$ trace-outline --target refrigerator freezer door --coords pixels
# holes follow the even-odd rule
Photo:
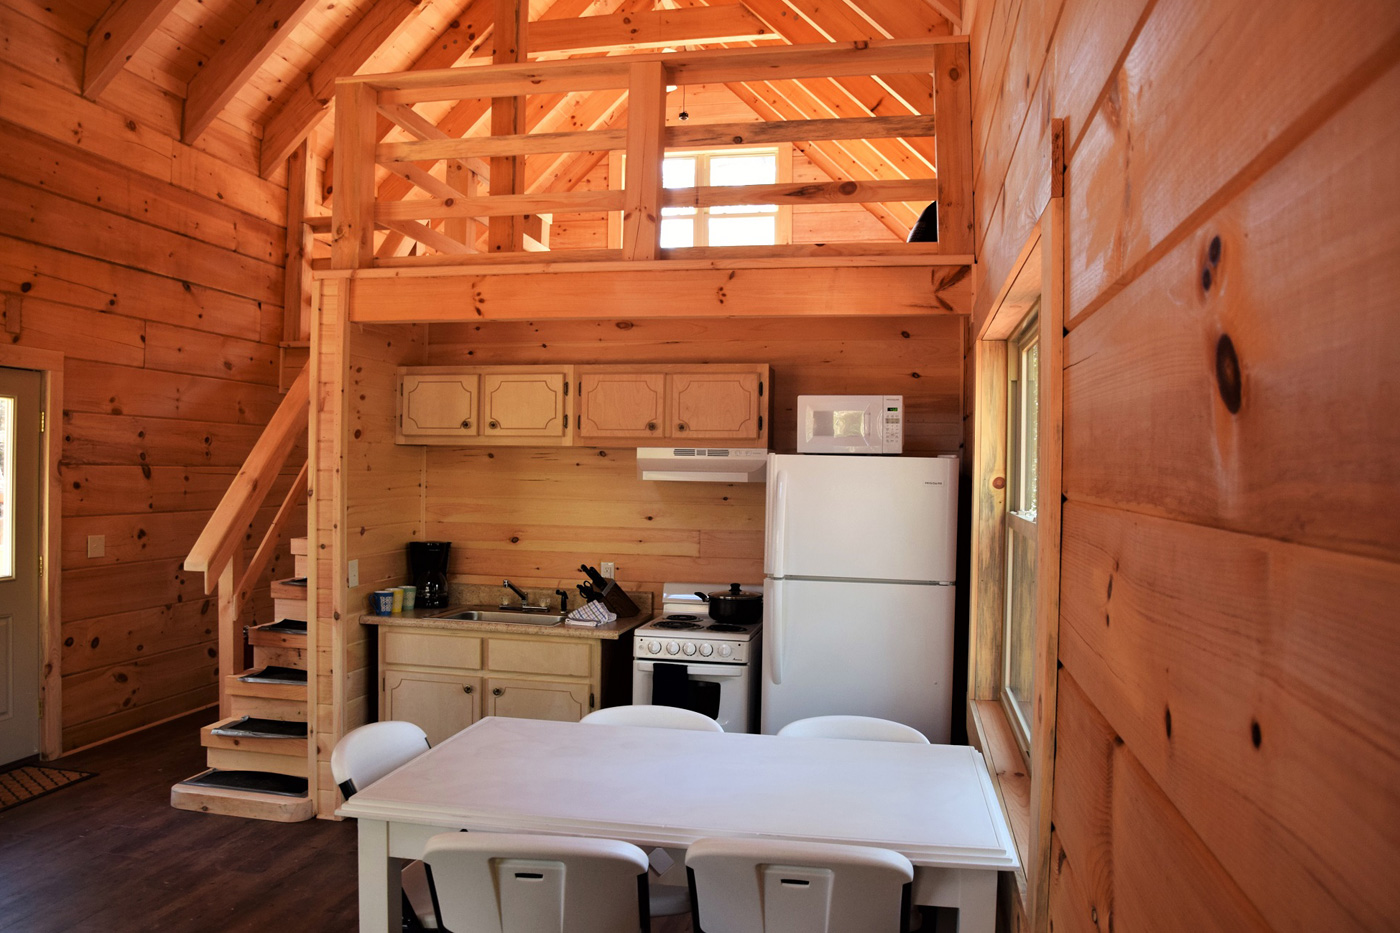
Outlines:
[[[775,577],[954,582],[955,576],[958,459],[951,458],[785,455],[769,455],[766,518],[765,574]]]
[[[935,743],[947,743],[951,730],[954,586],[768,579],[765,584],[764,617],[765,642],[761,707],[762,732],[771,734],[793,720],[822,715],[863,715],[895,720],[917,728]]]

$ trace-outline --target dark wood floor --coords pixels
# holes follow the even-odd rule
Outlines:
[[[169,807],[170,785],[203,769],[199,730],[212,716],[202,712],[49,764],[99,772],[98,777],[0,813],[0,931],[7,933],[178,931],[182,933],[352,931],[357,929],[355,823],[317,820],[283,824],[180,811]],[[656,933],[691,933],[689,917],[657,918]]]
[[[198,729],[212,717],[204,712],[51,763],[100,773],[98,777],[0,813],[0,929],[12,933],[47,933],[51,931],[278,931],[348,931],[357,928],[355,823],[314,821],[281,824],[174,810],[168,803],[171,784],[204,768]]]

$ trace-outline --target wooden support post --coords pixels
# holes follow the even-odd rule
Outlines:
[[[304,140],[287,158],[287,224],[285,258],[283,344],[309,340],[310,317],[310,262],[313,245],[313,234],[304,221],[308,211],[308,194],[314,187],[314,166],[306,143]]]
[[[231,714],[226,685],[227,678],[243,670],[244,643],[241,629],[238,625],[240,606],[238,585],[240,572],[241,552],[236,550],[220,575],[217,591],[218,611],[218,636],[217,640],[218,660],[219,716],[224,719]]]
[[[628,97],[627,157],[624,199],[623,244],[624,258],[636,260],[659,259],[662,176],[664,149],[666,89],[665,68],[659,61],[632,64]]]
[[[452,188],[463,193],[469,199],[476,198],[479,194],[479,177],[460,161],[448,161],[445,168],[446,184]],[[478,224],[470,218],[453,218],[445,221],[443,230],[446,235],[468,247],[468,251],[476,251],[473,245]]]
[[[935,146],[939,186],[938,207],[939,242],[946,250],[956,253],[972,253],[974,248],[972,129],[971,122],[969,47],[966,43],[938,44],[933,49],[934,102],[936,126]]]
[[[334,197],[332,211],[332,268],[353,269],[370,266],[373,256],[373,216],[375,192],[375,154],[377,117],[375,90],[366,83],[341,84],[336,91],[336,142],[338,153],[334,166]]]
[[[515,64],[524,61],[528,26],[528,0],[496,0],[493,63],[497,65]],[[523,97],[492,98],[491,107],[491,132],[493,136],[517,135],[526,132],[525,101]],[[490,161],[489,191],[491,195],[523,193],[524,173],[524,157],[493,157]],[[523,219],[515,216],[491,217],[488,223],[488,252],[519,251],[523,248]]]

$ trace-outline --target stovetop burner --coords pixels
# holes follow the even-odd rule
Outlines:
[[[713,623],[705,627],[707,631],[721,632],[726,633],[741,633],[749,630],[746,626],[728,623]]]
[[[668,621],[687,622],[699,622],[699,616],[691,614],[677,613],[668,613],[663,618]]]
[[[653,627],[658,629],[677,630],[693,630],[702,627],[696,622],[687,620],[695,617],[680,616],[670,616],[654,623]]]

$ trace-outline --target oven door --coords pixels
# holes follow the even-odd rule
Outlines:
[[[676,706],[700,712],[715,719],[726,732],[752,732],[754,728],[750,683],[750,664],[686,663],[636,659],[633,677],[633,703]]]

